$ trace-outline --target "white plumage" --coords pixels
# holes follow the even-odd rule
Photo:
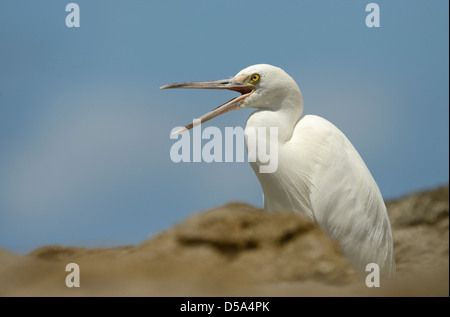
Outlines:
[[[327,120],[313,115],[302,116],[303,108],[303,100],[301,92],[294,80],[280,68],[264,64],[247,67],[231,79],[208,82],[193,82],[168,85],[160,88],[190,88],[229,89],[241,92],[241,96],[233,99],[200,118],[204,122],[216,116],[231,110],[252,107],[258,109],[248,117],[246,128],[246,138],[249,130],[266,127],[267,135],[259,135],[256,144],[268,144],[273,141],[269,133],[271,127],[278,127],[278,167],[274,173],[260,173],[260,166],[264,164],[258,160],[250,163],[261,184],[264,196],[264,209],[268,212],[293,212],[301,214],[313,220],[333,239],[339,243],[345,256],[356,270],[363,273],[368,263],[378,263],[382,275],[392,277],[395,273],[395,266],[391,228],[383,199],[377,185],[368,169],[358,153],[342,132]],[[191,123],[185,129],[193,128]],[[250,147],[249,151],[256,150]]]

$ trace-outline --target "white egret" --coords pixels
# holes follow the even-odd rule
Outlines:
[[[232,110],[251,107],[258,109],[248,117],[245,134],[252,128],[269,127],[278,127],[278,169],[272,173],[261,173],[258,169],[262,163],[258,160],[251,165],[262,186],[264,201],[264,209],[268,212],[286,211],[302,214],[316,222],[333,239],[339,243],[344,254],[355,269],[363,274],[368,263],[378,263],[381,274],[391,278],[395,273],[395,264],[391,228],[383,198],[375,181],[359,154],[343,133],[329,121],[314,115],[302,116],[303,108],[303,98],[300,90],[295,81],[283,69],[265,64],[260,64],[245,68],[232,79],[204,82],[191,82],[177,83],[161,87],[161,89],[179,88],[227,89],[240,92],[241,96],[237,97],[218,107],[200,118],[201,122],[205,122],[219,115]],[[270,140],[270,135],[257,135],[258,140],[257,144],[267,144]],[[193,128],[192,123],[176,133]]]

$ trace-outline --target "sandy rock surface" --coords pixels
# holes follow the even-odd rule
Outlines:
[[[397,278],[381,282],[380,288],[368,288],[363,277],[356,275],[340,252],[338,245],[332,241],[316,225],[297,215],[289,214],[268,214],[247,204],[233,203],[205,212],[196,214],[170,229],[137,246],[121,247],[106,249],[90,249],[56,246],[45,246],[25,255],[17,255],[5,250],[0,250],[0,296],[449,296],[449,187],[444,187],[412,195],[387,203],[388,211],[393,229],[395,253],[397,265]],[[66,265],[73,262],[80,266],[80,288],[66,288]]]

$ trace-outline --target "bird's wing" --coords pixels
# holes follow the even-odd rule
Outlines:
[[[299,121],[298,128],[308,131],[307,135],[300,133],[302,138],[306,138],[309,145],[316,147],[307,152],[314,153],[309,157],[313,167],[310,173],[310,203],[316,221],[332,238],[340,243],[343,252],[354,267],[364,272],[367,264],[372,263],[378,264],[382,273],[387,276],[393,276],[395,272],[395,263],[393,253],[393,244],[390,224],[382,196],[376,183],[362,159],[351,143],[341,131],[325,119],[315,116],[306,116]],[[294,131],[298,133],[302,131]]]

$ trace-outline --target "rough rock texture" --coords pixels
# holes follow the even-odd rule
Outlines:
[[[107,249],[90,249],[54,246],[42,247],[25,256],[16,255],[4,250],[0,252],[0,296],[169,296],[449,296],[449,290],[449,216],[449,187],[445,187],[409,196],[387,204],[393,230],[398,274],[394,280],[383,281],[380,288],[367,288],[363,277],[356,275],[340,252],[339,247],[332,241],[314,224],[297,215],[287,214],[267,214],[246,204],[232,203],[194,216],[138,246],[122,247]],[[66,273],[65,265],[74,261],[80,266],[81,288],[66,288],[65,283]]]
[[[409,196],[399,200],[387,203],[387,206],[393,230],[394,246],[398,274],[402,276],[407,274],[411,275],[429,272],[438,267],[444,267],[449,265],[449,187],[445,186],[432,191],[428,191]],[[448,289],[448,277],[447,279],[447,291]]]

